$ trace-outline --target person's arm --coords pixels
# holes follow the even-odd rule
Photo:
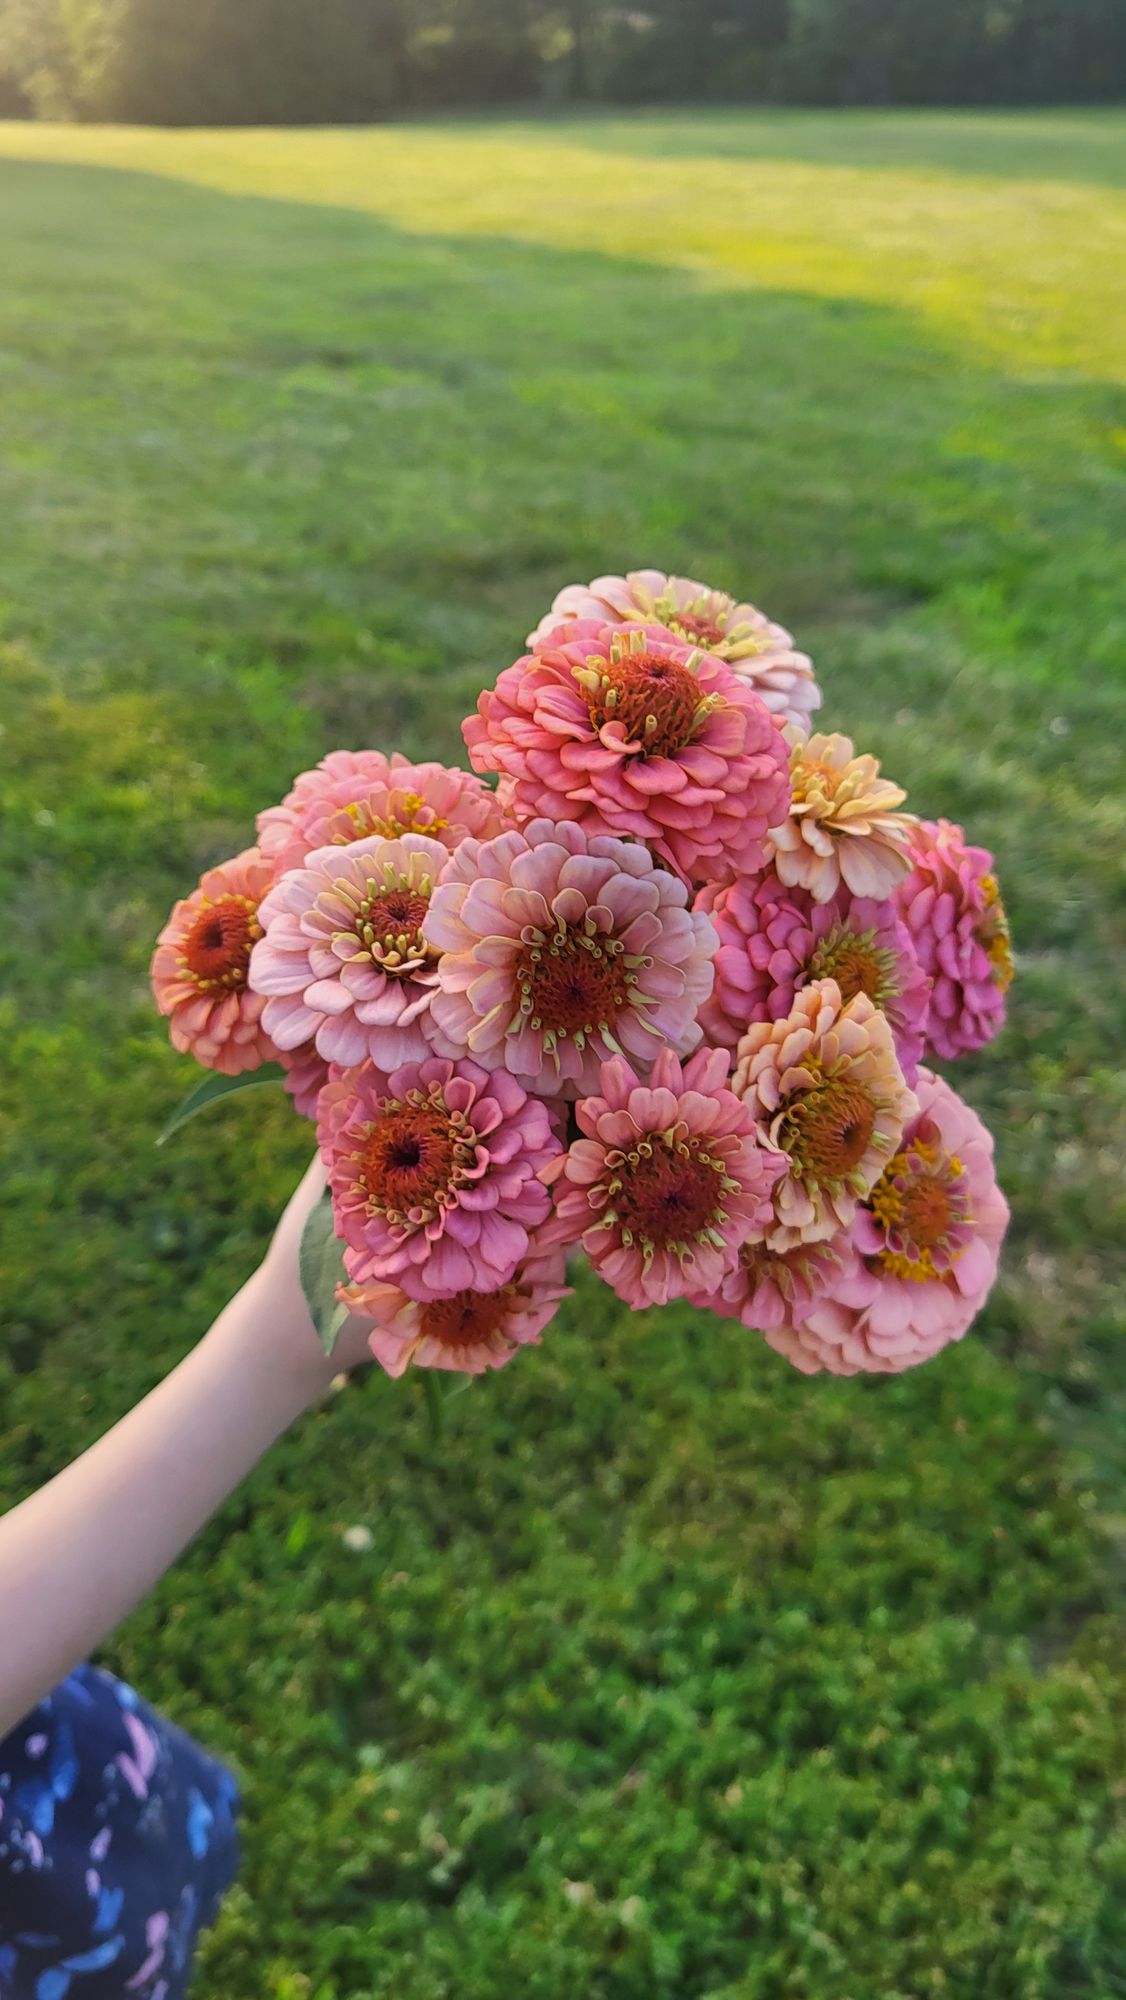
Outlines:
[[[347,1322],[329,1362],[324,1355],[301,1293],[296,1258],[304,1218],[325,1184],[315,1161],[290,1201],[265,1259],[195,1348],[164,1381],[84,1454],[0,1520],[0,1738],[127,1616],[277,1437],[326,1391],[334,1374],[369,1357],[361,1323]]]

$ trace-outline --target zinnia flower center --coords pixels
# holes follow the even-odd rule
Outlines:
[[[385,1214],[391,1221],[418,1223],[449,1203],[475,1162],[476,1137],[461,1113],[450,1113],[437,1086],[427,1094],[412,1091],[406,1099],[386,1101],[376,1122],[368,1128],[356,1160],[358,1189],[366,1199],[369,1212]]]
[[[510,1345],[503,1337],[503,1326],[512,1304],[515,1288],[510,1284],[495,1292],[484,1294],[466,1289],[448,1299],[428,1301],[421,1311],[419,1341],[433,1339],[447,1349],[459,1351],[483,1344],[490,1346]]]
[[[449,822],[435,813],[433,809],[419,794],[412,792],[393,792],[381,811],[376,811],[372,798],[354,801],[342,809],[332,820],[331,844],[345,845],[370,836],[396,838],[408,833],[418,833],[436,838]]]
[[[673,632],[687,641],[708,649],[722,643],[725,635],[723,627],[717,620],[703,616],[694,615],[685,611],[676,610],[666,615],[662,613],[661,622]]]
[[[802,1177],[824,1185],[844,1180],[865,1157],[874,1131],[879,1107],[868,1089],[853,1078],[828,1075],[790,1098],[778,1124],[778,1142]]]
[[[521,936],[526,948],[515,970],[521,997],[517,1025],[524,1023],[543,1034],[549,1048],[556,1040],[573,1037],[580,1048],[600,1027],[612,1027],[628,1000],[637,976],[624,965],[621,941],[596,934],[592,936],[570,924],[562,924],[551,934],[529,926]]]
[[[990,959],[993,981],[1002,993],[1006,992],[1014,976],[1014,966],[1009,925],[996,878],[986,874],[980,882],[985,900],[985,909],[977,927],[977,936],[985,948]]]
[[[416,884],[398,875],[388,866],[383,885],[368,880],[365,895],[357,902],[353,928],[357,942],[386,975],[405,978],[416,972],[422,962],[436,955],[423,937],[422,928],[428,909],[432,884],[428,875]]]
[[[881,1266],[895,1276],[919,1282],[939,1277],[957,1261],[969,1237],[971,1222],[967,1175],[960,1159],[919,1137],[895,1156],[874,1187],[870,1200],[872,1213],[887,1235],[887,1248],[878,1254]]]
[[[180,956],[181,966],[201,992],[235,991],[245,987],[251,949],[264,932],[257,919],[257,903],[245,897],[230,895],[204,904],[184,939]]]
[[[695,1245],[722,1241],[716,1230],[725,1219],[724,1196],[738,1188],[726,1173],[722,1163],[705,1151],[705,1141],[678,1125],[664,1132],[645,1135],[627,1152],[608,1152],[607,1204],[603,1224],[617,1229],[626,1247],[638,1246],[647,1265],[660,1249],[682,1259],[692,1257]]]
[[[618,725],[626,742],[638,745],[643,755],[669,756],[693,741],[707,715],[720,705],[721,697],[703,695],[694,668],[663,653],[648,650],[641,634],[614,635],[609,661],[595,655],[574,672],[584,694],[594,728],[600,732],[610,724]]]
[[[839,924],[818,942],[806,968],[807,977],[812,980],[831,978],[836,981],[845,1003],[864,992],[883,1012],[898,993],[895,954],[890,949],[875,946],[875,931],[856,933]]]

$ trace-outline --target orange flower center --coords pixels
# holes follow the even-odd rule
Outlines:
[[[563,925],[550,934],[531,927],[525,934],[526,949],[515,970],[521,995],[519,1020],[542,1033],[552,1046],[557,1039],[574,1038],[579,1046],[600,1027],[612,1027],[628,1000],[637,975],[625,968],[620,941],[600,936],[592,937],[571,925]]]
[[[599,732],[610,724],[617,724],[626,743],[637,745],[643,755],[671,756],[694,739],[708,714],[721,703],[721,697],[703,695],[694,668],[663,653],[648,650],[640,633],[615,634],[609,659],[593,655],[574,673],[584,693],[593,726]]]
[[[702,1138],[682,1136],[683,1127],[674,1127],[668,1132],[646,1135],[627,1153],[610,1153],[606,1160],[613,1173],[607,1188],[609,1207],[604,1217],[605,1224],[616,1226],[627,1246],[638,1245],[648,1261],[656,1249],[688,1256],[694,1243],[705,1241],[723,1216],[723,1196],[735,1188],[720,1162],[705,1152]]]
[[[474,1134],[450,1115],[440,1095],[414,1092],[405,1100],[387,1102],[367,1134],[357,1158],[357,1179],[371,1212],[381,1212],[393,1219],[431,1215],[445,1203],[475,1151]]]
[[[800,1176],[822,1185],[844,1180],[858,1165],[868,1150],[876,1124],[878,1104],[864,1085],[848,1077],[826,1076],[806,1091],[796,1092],[790,1100],[780,1123],[780,1142]]]
[[[237,991],[245,987],[251,949],[264,932],[257,919],[257,905],[252,899],[232,894],[204,904],[191,926],[181,946],[180,965],[201,992]]]
[[[836,981],[845,1003],[863,993],[883,1010],[897,992],[895,956],[890,949],[875,946],[875,932],[854,933],[839,925],[817,944],[806,969],[810,980],[831,978]]]
[[[887,1247],[879,1253],[879,1263],[894,1276],[917,1282],[933,1279],[948,1271],[961,1255],[973,1229],[967,1175],[961,1159],[919,1135],[894,1157],[875,1185],[868,1204],[886,1237]]]
[[[1006,992],[1013,979],[1015,970],[1009,925],[996,878],[990,874],[982,877],[981,886],[985,901],[985,909],[977,926],[977,936],[986,949],[991,964],[993,980],[1002,993]]]
[[[468,1289],[458,1292],[452,1298],[427,1302],[421,1312],[418,1340],[433,1339],[448,1350],[461,1351],[483,1344],[488,1346],[509,1345],[503,1338],[503,1327],[512,1305],[515,1289],[511,1284],[486,1295]]]

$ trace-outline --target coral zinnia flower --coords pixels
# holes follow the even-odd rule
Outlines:
[[[910,869],[909,843],[916,819],[897,810],[907,794],[899,787],[879,777],[879,761],[869,755],[855,756],[852,741],[843,735],[814,735],[804,744],[789,732],[792,745],[791,768],[792,800],[788,817],[770,830],[769,841],[777,874],[785,885],[803,884],[818,903],[831,900],[842,880],[853,895],[880,899],[889,897]]]
[[[254,847],[204,873],[197,890],[176,904],[159,936],[151,964],[151,983],[160,1012],[170,1019],[170,1038],[175,1049],[193,1054],[203,1066],[231,1075],[255,1069],[278,1054],[263,1024],[263,1000],[248,987],[248,968],[253,946],[264,934],[259,908],[272,880],[272,869]]]
[[[597,1090],[601,1061],[621,1051],[646,1076],[664,1043],[687,1055],[702,1039],[696,1012],[711,989],[715,933],[707,916],[688,910],[688,892],[680,878],[656,865],[646,848],[608,836],[588,835],[575,824],[537,820],[485,843],[468,839],[446,865],[425,921],[424,936],[441,954],[431,1017],[455,1053],[465,1049],[488,1066],[504,1065],[535,1093],[572,1098]]]
[[[529,1249],[529,1236],[547,1220],[551,1199],[538,1175],[562,1150],[546,1104],[528,1096],[505,1070],[489,1073],[473,1062],[432,1059],[398,1068],[387,1081],[359,1074],[351,1107],[336,1106],[324,1116],[325,1160],[339,1235],[346,1241],[345,1266],[355,1284],[384,1279],[418,1299],[451,1299],[462,1291],[492,1292],[509,1283]]]
[[[557,594],[550,610],[526,640],[530,650],[539,652],[557,631],[578,619],[613,625],[634,624],[661,625],[679,638],[727,661],[753,688],[774,715],[808,735],[810,714],[820,706],[822,698],[809,657],[795,650],[793,636],[751,604],[697,582],[650,569],[594,579],[588,586],[569,585]]]
[[[851,1221],[858,1201],[868,1195],[899,1142],[905,1122],[914,1114],[915,1100],[902,1077],[888,1020],[864,992],[845,1003],[835,980],[814,981],[796,996],[790,1013],[778,1022],[753,1023],[739,1043],[732,1087],[755,1116],[761,1141],[785,1154],[789,1170],[774,1188],[774,1221],[764,1233],[770,1249],[781,1252],[835,1235]]]
[[[378,1280],[342,1287],[339,1295],[352,1312],[375,1321],[368,1340],[373,1356],[391,1377],[401,1376],[409,1365],[473,1374],[504,1366],[523,1345],[535,1344],[569,1292],[565,1282],[565,1256],[561,1249],[537,1251],[534,1246],[507,1284],[487,1294],[467,1288],[446,1299],[416,1300],[395,1286]]]
[[[579,1101],[576,1118],[582,1135],[545,1175],[556,1187],[556,1238],[581,1244],[595,1269],[628,1305],[661,1305],[696,1288],[713,1292],[734,1264],[742,1245],[770,1225],[772,1188],[785,1163],[758,1143],[753,1117],[726,1086],[727,1061],[721,1051],[701,1050],[682,1068],[670,1050],[661,1051],[647,1087],[622,1057],[601,1066],[601,1093]]]
[[[708,911],[719,935],[713,995],[701,1010],[700,1023],[709,1042],[734,1049],[750,1022],[780,1019],[790,1012],[795,994],[815,979],[834,978],[845,1001],[864,991],[890,1020],[904,1077],[912,1084],[924,1049],[930,981],[918,964],[910,936],[897,915],[894,901],[853,897],[842,884],[829,902],[817,903],[805,888],[784,886],[772,869],[760,876],[717,889],[709,885],[699,892],[695,907]]]
[[[313,851],[304,867],[285,874],[262,903],[260,916],[266,930],[251,957],[250,984],[266,1001],[263,1023],[281,1050],[298,1048],[312,1040],[324,1060],[351,1067],[369,1057],[385,1071],[430,1054],[433,1040],[429,1014],[436,978],[436,952],[423,938],[422,925],[437,874],[447,858],[446,850],[427,836],[408,834],[399,839],[371,838],[346,848],[326,847]]]
[[[315,769],[300,774],[283,802],[260,813],[257,822],[261,850],[273,863],[276,877],[300,865],[321,846],[348,844],[372,836],[395,838],[408,833],[422,833],[452,851],[467,834],[485,838],[501,830],[503,820],[494,794],[472,774],[432,762],[414,765],[399,753],[333,751]]]
[[[934,1054],[948,1060],[982,1047],[997,1034],[1005,1019],[1006,994],[1014,973],[1009,929],[989,851],[968,845],[961,827],[944,820],[919,823],[911,844],[912,872],[896,892],[897,906],[920,960],[933,980],[927,1036]]]
[[[676,639],[659,625],[613,629],[577,621],[564,640],[521,659],[478,699],[478,712],[462,725],[475,769],[502,773],[502,802],[519,823],[541,817],[578,822],[587,832],[636,837],[687,879],[719,879],[756,869],[762,862],[764,835],[785,814],[789,797],[786,742],[762,702],[727,664]]]
[[[900,1147],[857,1215],[851,1231],[857,1261],[825,1276],[822,1299],[807,1313],[764,1328],[768,1342],[806,1373],[898,1372],[927,1360],[950,1342],[961,1339],[984,1303],[996,1275],[1009,1210],[995,1180],[990,1135],[975,1114],[944,1081],[924,1070],[920,1073],[917,1112],[904,1133]]]

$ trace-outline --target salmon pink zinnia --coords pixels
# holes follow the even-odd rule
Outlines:
[[[751,1022],[780,1019],[790,1012],[795,995],[815,979],[834,978],[845,1001],[863,991],[889,1019],[904,1077],[912,1084],[924,1050],[930,981],[919,965],[908,932],[898,918],[894,901],[853,897],[842,883],[829,903],[817,903],[807,889],[784,886],[770,868],[761,875],[718,889],[707,887],[697,896],[696,907],[708,911],[719,935],[713,995],[702,1008],[700,1022],[708,1041],[733,1049]]]
[[[500,772],[502,801],[518,823],[542,817],[574,821],[590,833],[635,837],[688,880],[720,880],[761,866],[765,833],[785,816],[790,798],[787,744],[761,700],[727,663],[680,641],[658,624],[613,628],[579,621],[540,652],[529,654],[505,671],[462,728],[476,770]]]
[[[740,602],[727,593],[691,580],[648,569],[594,579],[588,586],[570,585],[561,590],[527,642],[531,652],[543,650],[556,632],[578,620],[615,625],[642,624],[663,626],[677,637],[727,661],[741,678],[747,681],[779,721],[791,723],[804,735],[809,734],[810,716],[820,705],[822,697],[808,656],[796,650],[792,635],[750,603]]]
[[[742,1244],[764,1231],[771,1221],[771,1189],[786,1163],[758,1140],[752,1115],[726,1086],[727,1060],[722,1051],[700,1050],[683,1068],[670,1050],[663,1050],[646,1086],[622,1057],[602,1064],[600,1093],[579,1101],[576,1116],[581,1135],[547,1174],[557,1193],[554,1229],[560,1241],[580,1241],[594,1268],[630,1306],[660,1305],[696,1289],[713,1292],[736,1262]]]
[[[568,1295],[563,1250],[537,1251],[534,1245],[506,1285],[487,1293],[467,1288],[446,1299],[415,1300],[397,1286],[377,1280],[342,1287],[339,1296],[351,1311],[374,1322],[369,1338],[372,1354],[389,1376],[400,1377],[410,1365],[473,1374],[504,1366],[523,1346],[535,1344]]]
[[[427,836],[408,834],[399,839],[371,838],[344,848],[324,847],[309,855],[306,865],[283,876],[263,902],[260,914],[265,930],[251,957],[250,984],[265,1000],[264,1025],[281,1050],[296,1049],[311,1041],[326,1062],[353,1067],[369,1057],[386,1072],[432,1052],[433,1040],[429,1012],[436,980],[436,952],[423,938],[422,925],[437,874],[447,857],[446,850]]]
[[[997,1034],[1005,1019],[1006,996],[1014,971],[1009,928],[993,868],[993,857],[987,850],[969,845],[960,826],[944,820],[919,823],[911,844],[912,872],[896,893],[897,907],[918,955],[933,982],[928,1022],[928,1040],[934,1053],[946,1061],[981,1048]]]
[[[563,1147],[546,1104],[528,1096],[507,1070],[488,1072],[474,1062],[433,1059],[399,1067],[385,1083],[372,1073],[357,1077],[352,1106],[322,1101],[326,1168],[348,1276],[356,1284],[383,1279],[420,1300],[450,1299],[464,1291],[494,1292],[508,1283],[529,1251],[529,1236],[547,1220],[551,1200],[539,1175]]]
[[[805,1373],[898,1372],[928,1360],[948,1343],[961,1339],[983,1305],[996,1276],[1009,1210],[995,1180],[992,1139],[980,1120],[944,1081],[923,1069],[918,1083],[918,1109],[903,1134],[902,1143],[857,1214],[850,1233],[856,1257],[828,1275],[814,1309],[763,1328],[768,1342]]]
[[[879,776],[880,762],[868,754],[856,756],[850,739],[841,735],[813,735],[806,743],[790,730],[792,799],[788,817],[770,829],[769,843],[776,871],[783,884],[805,886],[817,902],[829,902],[842,883],[853,895],[881,899],[890,896],[910,870],[909,844],[916,820],[898,810],[907,796],[902,788]]]
[[[688,909],[688,891],[679,877],[656,865],[645,847],[608,836],[588,835],[575,824],[538,820],[485,843],[467,839],[446,865],[425,921],[424,936],[441,953],[432,1017],[454,1053],[465,1050],[489,1066],[504,1065],[537,1094],[574,1098],[597,1090],[601,1061],[623,1051],[640,1074],[647,1075],[663,1045],[687,1055],[702,1039],[696,1013],[711,989],[715,933],[707,916]]]
[[[916,1105],[896,1058],[890,1024],[863,991],[845,1003],[835,980],[814,981],[796,996],[790,1014],[777,1022],[753,1023],[739,1043],[732,1087],[754,1115],[761,1140],[785,1155],[788,1171],[774,1189],[774,1216],[765,1234],[770,1249],[781,1252],[834,1236],[851,1221],[858,1201],[867,1196],[895,1150]]]
[[[160,1012],[169,1018],[170,1039],[177,1050],[191,1053],[201,1065],[231,1076],[255,1069],[278,1054],[263,1024],[264,1000],[247,985],[252,948],[264,933],[259,909],[272,881],[272,869],[255,847],[206,872],[194,893],[176,904],[158,938],[151,964],[152,987]]]
[[[472,774],[432,762],[414,765],[399,753],[333,751],[314,769],[300,774],[283,802],[260,813],[257,821],[261,851],[272,861],[276,877],[303,864],[309,855],[323,846],[344,845],[370,837],[396,838],[409,833],[425,834],[451,852],[467,834],[488,837],[504,824],[494,794]]]

